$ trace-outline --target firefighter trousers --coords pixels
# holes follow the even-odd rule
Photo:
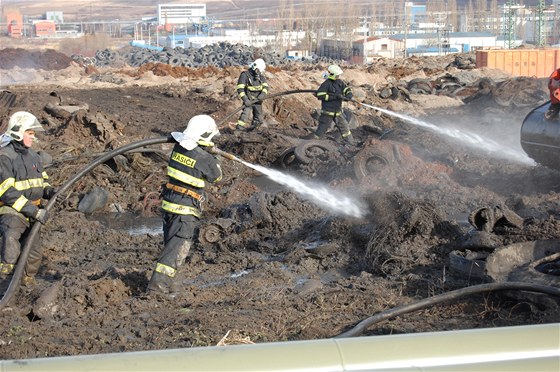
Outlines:
[[[238,122],[241,126],[248,126],[251,111],[253,115],[252,119],[252,123],[251,123],[254,128],[259,127],[263,122],[263,111],[262,104],[256,102],[253,106],[244,107]],[[239,123],[242,122],[243,124]]]
[[[164,235],[164,247],[158,258],[155,269],[153,273],[148,286],[148,290],[152,290],[164,293],[174,292],[176,286],[181,284],[176,282],[177,273],[180,268],[185,262],[194,238],[199,229],[199,219],[192,215],[179,215],[168,213],[164,213],[163,219],[164,219],[163,231]]]
[[[334,121],[335,125],[340,132],[341,136],[345,137],[349,135],[350,131],[349,129],[349,125],[346,119],[342,113],[336,116],[330,115],[324,112],[322,112],[318,120],[318,127],[315,133],[316,137],[322,138],[327,132],[330,128],[333,121]]]
[[[24,219],[22,215],[12,214],[0,214],[0,232],[2,235],[2,245],[0,249],[0,259],[3,266],[12,267],[16,264],[21,252],[22,245],[26,243],[31,226],[28,221]],[[39,269],[42,259],[42,255],[43,251],[40,236],[41,232],[40,227],[31,245],[25,268],[25,274],[31,277],[35,276]]]

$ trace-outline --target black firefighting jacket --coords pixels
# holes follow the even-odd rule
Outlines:
[[[266,79],[264,75],[260,73],[257,69],[250,69],[242,72],[239,77],[237,87],[237,93],[239,98],[243,99],[246,95],[248,99],[252,101],[256,100],[260,93],[262,92],[266,95],[268,92],[269,86]]]
[[[219,181],[222,177],[222,171],[218,159],[198,146],[191,150],[187,150],[177,143],[174,147],[169,160],[167,170],[168,178],[168,182],[163,189],[163,195],[162,210],[168,213],[184,215],[192,215],[196,217],[200,217],[200,204],[204,198],[204,190],[206,182],[213,183]]]
[[[7,145],[0,148],[0,213],[13,213],[13,210],[21,213],[26,217],[34,217],[39,209],[38,206],[45,193],[46,188],[51,187],[48,183],[48,174],[44,171],[41,159],[38,153],[31,149],[24,146],[21,142],[16,141],[12,141]]]
[[[342,80],[338,79],[335,80],[327,78],[319,87],[316,93],[317,98],[322,101],[321,107],[323,112],[331,115],[340,114],[342,111],[342,98],[343,96],[349,99],[353,97],[351,88],[345,84]]]

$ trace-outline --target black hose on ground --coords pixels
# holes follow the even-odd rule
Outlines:
[[[57,192],[49,201],[44,208],[49,211],[56,202],[57,198],[67,190],[82,177],[97,166],[111,159],[116,156],[137,148],[144,146],[171,142],[175,141],[169,136],[167,137],[152,138],[134,142],[129,144],[108,152],[97,158],[86,166],[80,171],[58,188]],[[25,243],[22,249],[9,286],[0,302],[0,309],[6,306],[16,292],[22,278],[31,246],[30,242],[34,240],[40,229],[40,224],[36,221],[31,228]]]
[[[170,136],[165,137],[153,138],[139,141],[129,144],[108,152],[97,158],[58,188],[57,192],[44,208],[50,210],[55,203],[59,195],[61,195],[83,176],[88,173],[97,166],[109,160],[118,155],[125,153],[143,146],[172,142],[175,140]],[[0,309],[6,306],[13,296],[19,286],[27,260],[31,246],[30,242],[34,240],[39,230],[39,224],[35,223],[32,227],[22,249],[10,283],[8,288],[0,301]],[[317,90],[310,90],[301,89],[281,92],[269,95],[264,99],[269,99],[285,95],[299,93],[315,93]],[[243,109],[243,105],[221,120],[218,125],[223,123],[237,112]],[[258,101],[252,101],[251,104],[253,104]]]
[[[493,283],[477,285],[456,290],[445,293],[421,300],[411,304],[398,307],[387,310],[359,322],[355,327],[336,336],[333,338],[341,338],[358,336],[364,332],[368,327],[376,323],[408,313],[447,301],[451,301],[463,297],[470,295],[493,291],[515,290],[519,290],[542,293],[554,296],[560,297],[560,288],[545,286],[522,282],[503,282],[499,283]]]

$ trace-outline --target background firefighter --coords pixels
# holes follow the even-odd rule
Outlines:
[[[163,190],[162,195],[163,226],[164,248],[159,256],[148,286],[147,290],[166,294],[176,292],[178,284],[174,279],[178,270],[184,263],[191,247],[193,239],[198,232],[199,220],[201,213],[200,206],[204,199],[205,182],[215,183],[221,179],[222,173],[218,158],[203,149],[204,147],[210,152],[214,145],[211,141],[213,137],[219,133],[215,122],[209,115],[197,115],[190,119],[186,128],[183,132],[174,132],[170,134],[176,142],[170,157],[167,169],[168,181]]]
[[[0,274],[3,278],[11,274],[20,255],[22,244],[27,237],[32,223],[37,220],[43,225],[49,220],[47,210],[41,207],[41,198],[49,199],[55,194],[55,190],[47,183],[48,177],[44,170],[40,155],[30,148],[35,140],[35,131],[45,131],[35,116],[27,112],[21,111],[15,113],[10,117],[7,130],[0,138],[0,231],[2,235],[2,246],[0,252]],[[42,249],[39,232],[32,243],[25,268],[24,285],[33,284],[34,278],[38,271],[42,258]]]
[[[326,77],[325,81],[321,84],[316,93],[316,97],[322,101],[318,127],[315,133],[307,137],[307,139],[318,139],[323,137],[329,129],[333,120],[344,141],[350,144],[356,144],[350,130],[348,123],[342,111],[342,102],[343,98],[352,99],[353,95],[351,88],[348,86],[339,78],[343,73],[342,69],[337,65],[330,65],[324,76]]]
[[[237,93],[245,106],[237,122],[236,126],[237,130],[247,130],[256,128],[263,123],[263,114],[262,101],[267,96],[268,92],[269,86],[264,75],[266,65],[263,59],[257,59],[249,65],[249,69],[240,74],[237,85]],[[252,110],[253,117],[250,127],[248,122]],[[251,106],[251,101],[262,100],[256,102]]]
[[[549,79],[548,86],[550,93],[550,97],[551,103],[548,110],[545,114],[545,119],[551,120],[558,119],[560,112],[560,68],[552,73]]]

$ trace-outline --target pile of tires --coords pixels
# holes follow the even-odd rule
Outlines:
[[[320,63],[336,63],[336,61],[328,58],[315,56],[301,60],[288,59],[273,51],[267,51],[261,48],[239,44],[233,44],[222,42],[198,48],[191,47],[187,48],[178,47],[174,48],[162,48],[130,46],[117,50],[103,49],[96,52],[95,57],[88,60],[88,64],[93,64],[99,67],[120,67],[124,64],[134,67],[138,67],[146,63],[164,63],[173,66],[180,66],[194,68],[211,66],[222,68],[229,66],[246,66],[257,58],[263,58],[269,66],[280,66],[295,63],[315,64]],[[83,64],[86,57],[76,55],[72,57],[75,62]]]

